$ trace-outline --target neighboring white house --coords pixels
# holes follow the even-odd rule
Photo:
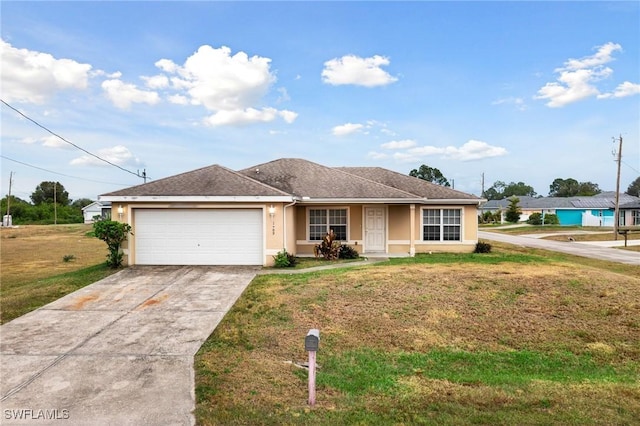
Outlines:
[[[84,223],[93,223],[96,216],[107,219],[110,219],[111,215],[111,202],[103,201],[96,201],[82,208],[84,220]]]

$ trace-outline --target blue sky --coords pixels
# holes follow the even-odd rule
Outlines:
[[[1,2],[2,101],[74,144],[121,168],[102,162],[43,130],[5,105],[1,104],[2,194],[6,196],[10,171],[14,172],[12,194],[27,200],[39,182],[53,180],[63,183],[72,199],[87,198],[143,182],[133,174],[145,169],[149,178],[158,179],[213,164],[239,169],[284,157],[299,157],[330,166],[379,166],[405,173],[424,164],[437,168],[460,190],[480,195],[482,174],[487,188],[499,181],[531,184],[539,195],[547,195],[554,178],[596,182],[602,190],[615,190],[616,172],[613,137],[623,136],[621,191],[640,175],[640,3],[634,2],[48,2]]]

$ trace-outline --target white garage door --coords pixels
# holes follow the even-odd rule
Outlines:
[[[263,215],[260,209],[135,209],[135,226],[133,230],[135,241],[135,263],[142,265],[263,265]]]

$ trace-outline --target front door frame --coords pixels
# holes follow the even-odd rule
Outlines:
[[[387,240],[386,236],[387,226],[387,216],[386,207],[381,205],[376,206],[365,206],[363,213],[364,218],[363,222],[364,228],[364,253],[379,252],[386,252],[386,244]],[[370,227],[369,221],[369,212],[374,212],[376,217]]]

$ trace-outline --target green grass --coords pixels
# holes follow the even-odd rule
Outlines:
[[[22,282],[12,285],[3,284],[0,290],[0,307],[2,315],[1,322],[4,323],[56,300],[63,296],[104,278],[117,271],[107,267],[105,263],[50,277],[27,282]]]
[[[329,387],[355,395],[362,395],[372,392],[382,392],[392,394],[398,391],[399,378],[417,375],[425,378],[446,380],[450,382],[466,385],[515,386],[527,385],[536,380],[563,383],[597,382],[618,383],[634,383],[638,378],[639,371],[629,366],[613,366],[609,362],[599,361],[588,354],[577,355],[569,352],[544,353],[528,350],[504,352],[476,352],[445,350],[435,350],[424,353],[386,352],[365,348],[323,357],[323,368],[318,380],[319,385]]]
[[[417,254],[413,257],[394,258],[390,258],[388,263],[377,264],[384,265],[389,264],[393,265],[412,264],[439,264],[437,265],[450,264],[466,263],[475,264],[485,264],[489,265],[503,263],[545,263],[548,257],[533,254],[521,253],[513,253],[495,252],[493,253],[445,253]]]

